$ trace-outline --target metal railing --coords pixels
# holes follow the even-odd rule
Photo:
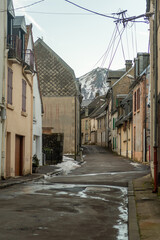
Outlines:
[[[7,47],[9,50],[8,54],[8,58],[12,59],[15,58],[20,61],[21,61],[25,62],[28,66],[28,68],[32,68],[30,69],[34,70],[34,54],[32,50],[30,49],[23,50],[22,45],[22,40],[16,35],[8,35],[7,40]]]
[[[8,35],[7,40],[7,48],[9,49],[8,56],[10,58],[17,58],[19,60],[23,59],[22,58],[22,42],[20,38],[19,40],[19,37],[15,35]]]

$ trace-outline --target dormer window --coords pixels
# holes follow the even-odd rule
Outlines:
[[[25,17],[23,16],[16,16],[13,22],[13,34],[16,35],[21,43],[20,46],[21,44],[20,48],[21,54],[21,59],[24,60],[25,56],[25,33],[27,32],[26,29]]]
[[[86,108],[85,111],[85,115],[87,118],[88,114],[88,108]]]
[[[12,36],[13,34],[13,21],[15,17],[14,9],[12,0],[7,0],[7,36]],[[9,37],[8,40],[10,39],[11,40]],[[6,42],[9,43],[11,42]]]

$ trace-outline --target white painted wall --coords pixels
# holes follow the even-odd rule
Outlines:
[[[33,82],[33,96],[35,100],[35,106],[34,111],[35,111],[33,115],[34,116],[33,123],[33,140],[32,151],[32,155],[36,154],[38,158],[40,161],[40,165],[42,165],[42,118],[41,101],[40,94],[38,86],[38,84],[37,73],[34,77]]]
[[[35,153],[40,161],[39,164],[42,165],[42,114],[41,99],[39,90],[37,74],[35,74],[33,78],[33,132],[32,153],[32,157]],[[29,37],[27,49],[29,49],[33,51],[33,44],[31,35],[31,33]]]

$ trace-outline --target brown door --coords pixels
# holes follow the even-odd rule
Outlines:
[[[9,177],[10,175],[10,163],[11,149],[11,133],[7,132],[7,137],[6,141],[7,139],[6,144],[6,177]]]
[[[15,176],[21,176],[23,172],[23,137],[21,136],[16,135],[15,150]]]

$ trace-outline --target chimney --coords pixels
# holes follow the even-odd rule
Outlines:
[[[137,53],[138,63],[138,75],[139,75],[146,69],[150,62],[150,54],[148,53]]]
[[[126,68],[126,73],[132,66],[132,60],[126,60],[125,62]]]

